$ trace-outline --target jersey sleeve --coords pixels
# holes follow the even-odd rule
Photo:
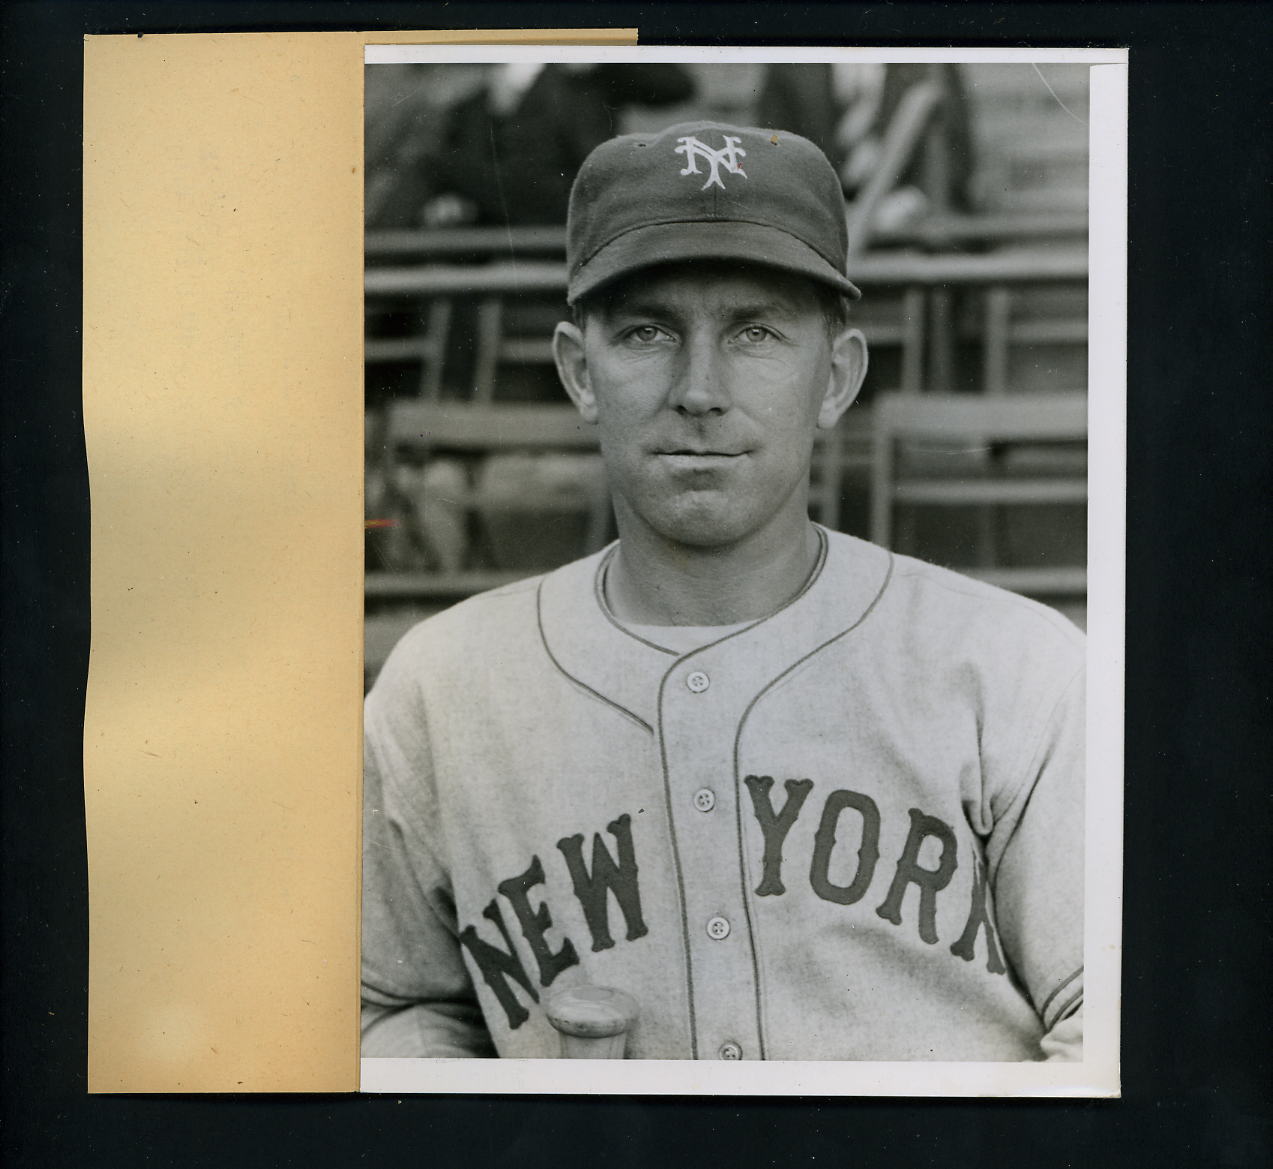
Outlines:
[[[457,1057],[490,1056],[494,1053],[460,950],[449,877],[431,837],[436,808],[424,712],[418,708],[400,658],[389,662],[366,704],[364,741],[364,833],[362,939],[362,1054],[366,1057]]]
[[[1081,669],[1070,680],[1046,716],[1042,731],[1027,748],[1021,782],[993,829],[987,850],[1001,940],[1013,967],[1040,1018],[1045,1033],[1040,1047],[1046,1059],[1082,1059],[1085,727],[1085,679]]]

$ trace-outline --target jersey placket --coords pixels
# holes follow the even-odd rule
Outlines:
[[[698,1058],[748,1059],[763,1058],[758,1019],[757,962],[742,882],[737,800],[733,772],[734,733],[750,697],[746,672],[730,665],[729,641],[682,658],[665,676],[660,696],[659,728],[668,814],[676,844],[683,908],[689,996],[694,1027],[694,1055]]]

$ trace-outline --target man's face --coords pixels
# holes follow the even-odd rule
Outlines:
[[[563,323],[556,339],[559,370],[583,417],[599,426],[601,447],[619,520],[640,523],[671,542],[698,547],[730,547],[783,523],[805,523],[807,487],[815,428],[833,426],[855,395],[865,372],[865,346],[856,330],[834,336],[812,286],[801,278],[758,267],[694,264],[663,267],[635,274],[584,319],[582,331]]]

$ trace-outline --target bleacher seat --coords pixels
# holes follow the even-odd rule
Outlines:
[[[367,572],[367,597],[459,598],[552,567],[603,546],[610,533],[610,506],[599,461],[595,429],[584,423],[572,406],[504,405],[425,402],[414,400],[390,404],[384,428],[382,473],[385,483],[396,483],[403,463],[452,469],[444,479],[417,476],[396,522],[412,524],[432,564],[409,571],[391,569]],[[455,531],[455,551],[448,557],[426,546],[441,539],[441,526]]]
[[[886,395],[875,402],[872,472],[871,540],[884,546],[924,556],[926,550],[915,548],[915,514],[921,509],[974,508],[982,521],[975,527],[974,556],[967,562],[949,564],[960,571],[1042,600],[1081,603],[1086,594],[1086,570],[1082,565],[1059,562],[1059,557],[1049,557],[1041,563],[1021,563],[1001,553],[1002,515],[1009,509],[1085,505],[1087,498],[1086,454],[1087,395],[1077,392],[986,397],[967,395]]]

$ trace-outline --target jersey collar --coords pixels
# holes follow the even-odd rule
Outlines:
[[[753,674],[757,691],[797,661],[860,624],[886,586],[892,557],[885,551],[864,541],[818,528],[825,548],[819,564],[802,590],[775,613],[682,656],[640,638],[619,625],[608,612],[601,589],[605,567],[618,545],[554,571],[542,580],[538,592],[539,626],[544,645],[557,668],[579,685],[652,730],[658,723],[658,689],[665,674],[686,658],[709,653],[714,660],[732,664]]]

